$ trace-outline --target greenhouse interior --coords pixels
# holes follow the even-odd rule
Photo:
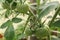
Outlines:
[[[0,0],[0,40],[60,40],[60,0]]]

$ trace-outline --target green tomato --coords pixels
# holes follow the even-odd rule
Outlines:
[[[12,7],[11,5],[12,9],[13,10],[16,8],[17,4],[16,2],[13,2]]]
[[[41,29],[37,29],[35,35],[36,33],[36,36],[41,38],[42,37],[46,37],[48,34],[48,30],[47,30],[44,28],[39,28]]]
[[[27,13],[28,9],[28,7],[25,3],[24,5],[21,5],[17,6],[17,11],[21,13]]]
[[[5,0],[5,2],[11,3],[13,0]]]

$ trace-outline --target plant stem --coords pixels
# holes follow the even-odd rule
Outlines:
[[[60,7],[58,7],[55,14],[54,15],[50,23],[49,24],[49,28],[50,26],[53,22],[59,13],[60,9]]]

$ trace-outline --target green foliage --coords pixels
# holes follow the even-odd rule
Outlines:
[[[26,37],[24,33],[20,34],[19,35],[18,33],[17,38],[19,40],[23,38]]]
[[[47,4],[42,6],[43,8],[41,12],[39,14],[39,18],[41,18],[48,14],[50,14],[48,13],[54,10],[54,9],[58,7],[59,3],[57,2],[51,2]]]
[[[5,2],[11,3],[13,0],[5,0]]]
[[[0,28],[3,28],[1,29],[8,27],[10,24],[10,20],[8,20],[8,21],[2,24]]]
[[[17,23],[21,22],[23,20],[20,18],[14,18],[13,17],[12,22]]]
[[[17,4],[16,2],[13,2],[11,8],[12,6],[12,10],[14,10],[16,8]]]
[[[35,35],[36,37],[38,37],[39,39],[43,37],[47,37],[48,40],[50,40],[51,39],[50,36],[52,35],[50,34],[50,30],[46,28],[44,28],[45,27],[45,24],[44,24],[46,20],[44,22],[41,22],[42,20],[41,19],[47,15],[52,11],[55,10],[59,6],[59,3],[55,1],[53,2],[46,3],[45,1],[44,4],[42,4],[40,3],[41,0],[36,0],[36,2],[37,4],[32,3],[32,4],[26,4],[25,2],[26,2],[26,0],[15,0],[14,2],[13,0],[5,0],[5,2],[2,3],[2,7],[3,7],[3,9],[6,9],[6,12],[5,12],[5,18],[7,18],[9,20],[1,25],[1,27],[3,29],[3,28],[7,28],[4,34],[4,36],[6,38],[6,40],[14,40],[14,37],[15,37],[15,32],[14,32],[15,30],[14,29],[13,23],[20,23],[23,20],[21,18],[17,18],[17,17],[19,14],[29,14],[25,25],[23,24],[24,26],[18,26],[19,28],[17,30],[19,30],[19,32],[16,33],[17,36],[16,37],[17,39],[16,40],[19,40],[27,36],[28,37],[29,36]],[[60,20],[54,22],[55,18],[57,17],[58,14],[57,13],[59,13],[59,10],[56,11],[55,15],[53,17],[51,17],[52,18],[52,21],[51,21],[52,22],[52,26],[60,27]],[[16,15],[15,14],[13,18],[9,19],[9,16],[12,15],[12,13],[16,13]],[[52,40],[55,40],[55,39],[52,39]],[[33,5],[31,6],[31,5]],[[49,17],[47,19],[48,19]],[[18,1],[19,1],[19,2]],[[58,8],[59,9],[59,8]],[[48,25],[49,26],[49,25]],[[27,27],[28,26],[28,27]],[[56,40],[57,40],[57,39]]]
[[[20,13],[27,13],[28,10],[29,12],[29,9],[27,5],[28,4],[25,4],[21,5],[17,5],[17,11]]]
[[[49,35],[48,30],[44,28],[39,28],[38,30],[37,28],[35,35],[36,33],[36,36],[41,38],[45,37]]]
[[[7,18],[12,14],[10,10],[6,10],[5,14],[5,18]]]
[[[25,31],[25,35],[28,36],[32,35],[33,31],[29,28],[28,27]]]
[[[9,26],[6,30],[4,34],[4,36],[6,39],[7,40],[13,40],[15,36],[15,34],[14,29],[12,23],[11,23],[7,26]]]
[[[52,35],[51,40],[59,40],[59,38],[55,36],[53,36]]]
[[[3,8],[6,9],[10,9],[10,4],[6,2],[3,2],[2,5]]]
[[[2,24],[1,27],[2,28],[6,28],[7,26],[6,32],[5,30],[4,36],[6,39],[7,40],[13,40],[15,36],[14,28],[11,21],[9,19],[8,21]]]
[[[51,24],[51,26],[60,27],[60,20],[58,20],[54,22]]]

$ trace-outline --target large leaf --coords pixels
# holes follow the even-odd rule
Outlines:
[[[23,20],[20,18],[14,18],[13,17],[12,22],[17,23],[21,22]]]
[[[8,27],[9,23],[10,25],[10,20],[8,20],[8,21],[2,24],[0,28],[3,28],[1,29]]]
[[[48,13],[54,10],[54,9],[58,7],[59,3],[60,2],[51,2],[46,4],[42,6],[41,5],[39,9],[43,8],[42,9],[42,10],[39,14],[39,18],[41,18],[47,15],[48,14],[50,14]]]
[[[4,36],[6,39],[7,40],[13,40],[15,35],[14,30],[12,23],[11,23],[7,26],[9,26],[6,30],[4,34]]]
[[[60,27],[60,20],[58,20],[54,22],[51,24],[51,26]]]

